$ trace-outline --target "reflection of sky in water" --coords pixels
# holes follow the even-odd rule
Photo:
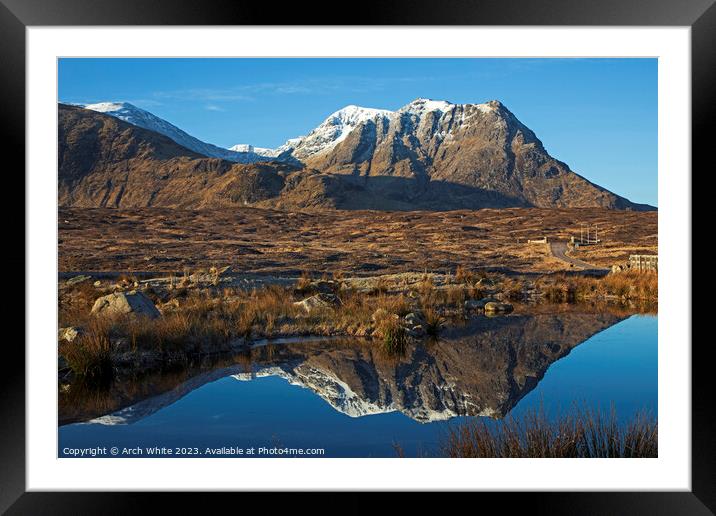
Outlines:
[[[656,415],[657,405],[657,317],[636,315],[601,332],[572,350],[568,356],[552,364],[535,390],[527,394],[511,413],[515,416],[529,407],[539,406],[541,399],[546,409],[569,409],[574,401],[583,401],[592,406],[598,406],[607,411],[613,402],[619,415],[627,416],[643,408],[648,408]]]
[[[354,418],[339,412],[310,390],[289,384],[285,379],[273,376],[243,382],[227,377],[198,388],[177,401],[130,425],[109,426],[94,424],[77,424],[60,427],[60,447],[119,446],[186,446],[199,448],[229,446],[285,446],[326,448],[326,456],[395,456],[393,444],[398,442],[407,455],[431,453],[449,426],[465,418],[454,418],[449,422],[419,423],[398,412],[386,413]],[[542,403],[548,412],[568,410],[576,400],[608,410],[613,402],[620,417],[627,417],[635,411],[646,408],[657,414],[657,318],[652,316],[634,316],[595,335],[550,366],[541,382],[519,402],[510,414],[517,415]]]

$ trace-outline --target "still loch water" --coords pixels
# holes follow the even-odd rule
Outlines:
[[[501,418],[541,406],[548,415],[569,411],[575,402],[607,410],[613,405],[623,420],[643,409],[657,416],[657,316],[568,311],[492,318],[478,317],[461,327],[446,331],[439,341],[409,346],[402,357],[387,357],[365,342],[302,342],[265,345],[227,361],[178,372],[166,372],[131,382],[117,382],[107,393],[90,393],[60,402],[59,456],[72,456],[72,449],[100,447],[142,449],[142,456],[168,456],[147,451],[154,447],[207,457],[207,449],[218,450],[225,458],[238,456],[231,450],[286,448],[324,450],[323,457],[396,457],[396,444],[406,456],[439,456],[440,444],[450,426],[470,418]],[[278,456],[275,451],[263,451],[259,456]]]

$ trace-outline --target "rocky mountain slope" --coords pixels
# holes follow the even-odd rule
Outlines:
[[[207,158],[179,145],[164,135],[144,129],[112,117],[77,107],[59,105],[59,140],[58,163],[59,174],[58,197],[59,206],[96,207],[136,207],[159,206],[181,208],[195,208],[250,204],[274,197],[281,191],[285,177],[297,169],[289,165],[261,163],[245,165],[214,158]]]
[[[79,107],[109,115],[142,128],[157,132],[171,139],[178,144],[206,157],[212,157],[240,163],[252,163],[262,161],[275,157],[248,149],[238,148],[226,149],[202,141],[192,136],[165,120],[147,111],[125,102],[104,102],[92,104],[78,104]]]
[[[523,124],[501,102],[493,101],[483,104],[454,104],[426,99],[417,99],[391,115],[363,122],[331,149],[308,157],[306,164],[323,172],[348,175],[367,189],[401,200],[437,206],[448,196],[452,204],[471,206],[600,207],[622,209],[647,209],[600,187],[571,171],[567,165],[551,157],[533,132]]]
[[[111,110],[111,117],[92,109],[59,105],[59,184],[61,206],[172,207],[218,207],[237,204],[290,209],[319,208],[395,210],[440,210],[519,207],[597,207],[640,210],[653,208],[631,202],[594,184],[571,171],[567,165],[550,157],[536,136],[499,102],[459,105],[420,98],[395,112],[350,106],[334,113],[307,136],[291,140],[277,149],[255,148],[249,145],[234,146],[239,152],[223,149],[253,163],[242,167],[226,160],[206,157],[212,150],[199,152],[205,148],[193,141],[181,146],[167,121],[138,119],[135,111]]]

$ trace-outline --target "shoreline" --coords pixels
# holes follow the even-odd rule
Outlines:
[[[114,375],[114,369],[139,372],[195,357],[235,352],[278,339],[364,339],[388,354],[400,353],[407,343],[433,338],[475,317],[506,317],[548,311],[572,310],[581,306],[594,310],[627,313],[658,313],[658,277],[654,274],[617,273],[603,277],[544,275],[533,278],[505,276],[458,268],[454,274],[406,273],[367,277],[313,278],[305,274],[299,278],[282,278],[280,283],[245,279],[237,284],[235,277],[213,270],[196,272],[182,276],[145,279],[123,276],[116,282],[80,275],[59,284],[60,327],[58,331],[58,381],[66,380],[70,375],[97,379]],[[119,312],[109,312],[115,302],[120,308]],[[104,313],[97,308],[108,299]]]
[[[69,375],[59,379],[59,389],[63,407],[61,419],[62,424],[86,420],[85,414],[102,415],[166,392],[175,392],[175,386],[183,385],[192,390],[204,381],[200,378],[218,379],[236,374],[253,375],[284,362],[290,370],[307,360],[316,366],[334,368],[352,382],[356,379],[351,369],[336,365],[333,359],[326,360],[317,357],[330,357],[370,364],[374,367],[401,370],[417,356],[435,356],[452,363],[449,369],[462,378],[469,370],[460,365],[465,361],[489,368],[506,366],[492,354],[502,346],[512,347],[513,336],[528,332],[522,344],[514,343],[519,361],[547,361],[542,367],[569,354],[572,348],[601,330],[623,321],[638,312],[632,310],[608,314],[599,307],[588,303],[567,304],[547,304],[516,307],[516,311],[508,315],[493,317],[474,315],[447,327],[438,338],[411,339],[402,353],[386,353],[376,339],[339,336],[296,336],[236,342],[236,346],[230,349],[168,355],[146,352],[140,357],[127,355],[124,363],[114,363],[114,375],[105,382],[87,382]],[[541,379],[540,369],[532,374]]]

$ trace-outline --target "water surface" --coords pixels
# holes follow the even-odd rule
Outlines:
[[[133,380],[119,379],[107,392],[86,392],[71,387],[60,398],[59,456],[70,456],[72,449],[99,447],[141,449],[143,456],[164,456],[147,450],[156,447],[203,456],[224,448],[225,456],[236,456],[233,450],[266,449],[260,456],[277,456],[272,448],[323,449],[325,457],[396,457],[398,447],[407,456],[435,456],[449,427],[471,418],[499,419],[541,406],[549,416],[570,411],[575,403],[609,410],[613,405],[622,420],[645,408],[657,415],[657,317],[606,313],[572,309],[553,313],[517,314],[495,318],[479,317],[444,333],[438,341],[410,345],[402,356],[389,356],[367,342],[337,341],[285,342],[260,346],[248,353],[196,365],[185,370],[161,372]]]

